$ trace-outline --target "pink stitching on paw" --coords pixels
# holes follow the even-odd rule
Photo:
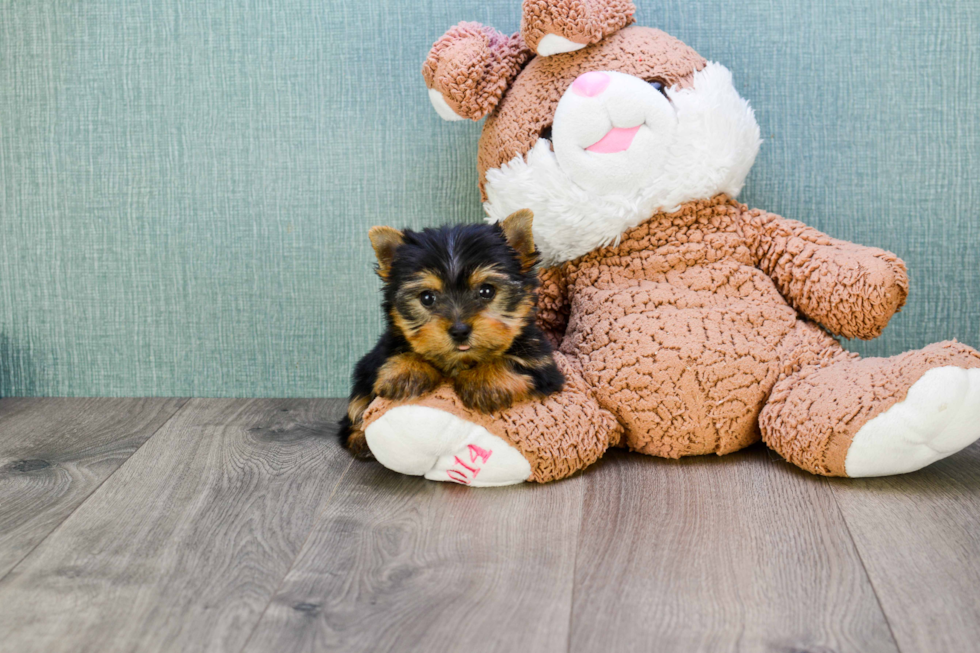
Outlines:
[[[470,485],[471,481],[476,478],[482,468],[481,466],[472,467],[459,458],[459,456],[453,456],[456,464],[445,473],[449,479],[458,483],[466,485]],[[492,450],[487,450],[475,445],[470,444],[468,448],[470,452],[471,463],[475,464],[479,458],[485,465],[492,453]],[[468,477],[465,471],[457,468],[456,465],[465,469],[471,472],[472,476]]]
[[[455,460],[458,464],[472,472],[474,479],[480,470],[480,468],[474,468],[467,465],[457,456],[454,456]]]
[[[477,458],[482,458],[484,465],[492,454],[492,450],[486,450],[476,445],[470,444],[468,448],[470,452],[471,462],[475,462]]]
[[[447,471],[447,475],[450,479],[454,481],[465,485],[469,485],[470,481],[466,478],[464,474],[455,469],[451,469]],[[456,473],[460,478],[453,476],[453,473]]]

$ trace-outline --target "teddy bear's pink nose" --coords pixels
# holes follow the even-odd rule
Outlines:
[[[594,97],[602,93],[610,83],[610,76],[602,72],[593,71],[585,73],[576,78],[572,85],[573,92],[580,96],[589,97]]]

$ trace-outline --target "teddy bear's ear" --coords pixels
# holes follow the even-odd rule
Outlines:
[[[634,21],[635,5],[629,0],[524,0],[521,27],[521,33],[527,46],[539,55],[547,56],[579,50],[604,38],[630,24]]]
[[[433,45],[423,67],[423,75],[433,105],[441,117],[448,120],[472,119],[478,120],[493,110],[510,84],[533,53],[528,50],[519,32],[509,37],[489,27],[474,22],[461,22],[450,30]]]

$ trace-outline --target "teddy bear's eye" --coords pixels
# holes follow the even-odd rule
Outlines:
[[[548,140],[552,140],[552,127],[553,126],[549,125],[543,129],[540,133],[540,137]]]
[[[649,82],[649,83],[654,89],[662,94],[666,97],[666,91],[665,86],[662,82],[654,80]]]

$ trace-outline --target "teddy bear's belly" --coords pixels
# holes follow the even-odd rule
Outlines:
[[[770,279],[754,268],[724,263],[672,272],[656,280],[629,281],[590,288],[577,288],[562,350],[582,361],[584,378],[595,389],[599,402],[617,416],[626,429],[626,442],[631,449],[658,456],[671,457],[736,451],[759,439],[757,417],[779,373],[778,345],[797,323],[796,313],[777,292]]]

